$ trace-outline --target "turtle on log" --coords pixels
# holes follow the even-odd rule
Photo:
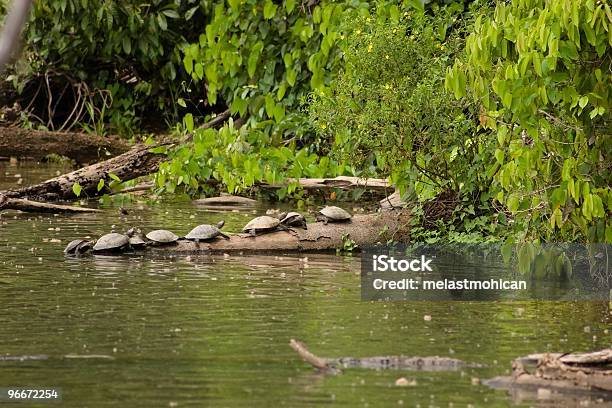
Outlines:
[[[352,217],[347,211],[339,207],[335,206],[326,206],[320,210],[318,216],[317,214],[316,220],[322,222],[326,224],[329,222],[335,223],[336,222],[349,222]]]
[[[290,227],[294,226],[304,228],[302,229],[307,229],[307,225],[305,217],[301,214],[297,212],[292,211],[290,212],[284,212],[279,214],[278,217],[281,224]]]
[[[201,241],[209,241],[214,239],[219,236],[223,237],[225,239],[230,239],[230,237],[222,233],[220,229],[225,225],[223,219],[214,226],[209,224],[205,224],[199,225],[192,229],[184,238],[188,240],[194,241],[197,243]]]
[[[113,232],[113,233],[106,234],[98,239],[93,247],[93,253],[108,252],[113,252],[125,249],[129,246],[129,238],[127,235]]]
[[[258,234],[272,232],[278,230],[287,230],[288,228],[281,224],[281,221],[277,218],[265,215],[254,218],[251,220],[244,226],[242,231],[248,233],[254,237]]]

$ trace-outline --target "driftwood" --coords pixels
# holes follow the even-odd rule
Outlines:
[[[28,157],[36,159],[41,159],[51,154],[55,154],[67,157],[81,164],[92,163],[124,153],[131,148],[126,141],[113,137],[101,137],[93,134],[38,131],[14,127],[0,128],[0,156],[17,157]]]
[[[181,240],[170,246],[149,246],[146,250],[164,254],[168,254],[245,253],[290,253],[324,251],[334,250],[338,248],[343,248],[344,244],[350,241],[360,247],[366,247],[392,239],[400,241],[408,237],[407,214],[400,212],[384,212],[370,215],[354,215],[350,223],[312,223],[307,225],[307,229],[296,228],[291,231],[279,231],[263,234],[253,237],[248,234],[239,234],[231,235],[229,240],[218,238],[210,242],[196,242]]]
[[[480,367],[480,365],[467,363],[461,360],[451,358],[434,356],[428,357],[392,356],[370,357],[359,358],[349,357],[331,359],[319,357],[310,352],[303,342],[291,339],[289,344],[292,349],[298,353],[303,360],[319,370],[324,372],[336,374],[341,372],[341,368],[391,369],[413,370],[426,371],[450,371],[468,367]]]
[[[26,212],[49,213],[85,213],[100,212],[100,210],[89,208],[60,205],[37,202],[16,198],[9,198],[1,194],[0,195],[0,211],[7,210],[16,210]]]
[[[276,189],[286,187],[288,183],[296,182],[305,190],[316,190],[337,188],[345,190],[357,188],[362,188],[371,190],[386,191],[392,187],[386,179],[377,179],[373,178],[367,179],[357,177],[339,176],[335,178],[310,178],[288,179],[281,183],[271,184],[260,183],[259,187],[267,189]]]
[[[515,359],[512,366],[512,376],[504,377],[497,377],[483,382],[494,388],[510,389],[510,390],[518,388],[531,389],[547,388],[567,392],[583,392],[587,391],[612,393],[612,349],[604,349],[604,350],[587,353],[577,353],[569,354],[551,353],[535,354]]]

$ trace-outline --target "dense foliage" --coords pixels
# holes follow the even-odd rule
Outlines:
[[[55,129],[76,125],[99,132],[109,129],[127,134],[153,119],[165,118],[169,125],[183,119],[175,128],[176,138],[185,138],[167,153],[171,160],[161,166],[156,178],[159,191],[196,193],[220,189],[241,192],[261,182],[276,183],[288,177],[320,177],[342,175],[374,175],[389,178],[414,205],[413,238],[422,239],[480,240],[484,239],[612,241],[610,175],[612,72],[612,13],[609,2],[598,0],[425,1],[417,0],[328,0],[314,1],[200,0],[106,1],[95,5],[89,0],[39,0],[28,29],[25,55],[8,77],[41,123]],[[220,130],[198,129],[198,125],[228,107],[234,118]],[[277,197],[302,198],[296,184],[280,190]]]
[[[343,47],[345,68],[327,92],[315,93],[311,107],[311,118],[320,136],[334,145],[336,152],[365,171],[369,170],[378,175],[389,175],[393,183],[402,191],[409,191],[421,203],[430,201],[435,198],[442,207],[422,206],[424,219],[419,220],[436,229],[427,233],[428,240],[433,238],[446,228],[443,235],[469,232],[477,226],[492,232],[496,227],[496,220],[481,220],[476,224],[467,220],[489,207],[488,186],[491,177],[487,172],[489,160],[495,147],[486,134],[478,134],[476,127],[477,111],[465,101],[455,101],[444,88],[445,71],[462,45],[470,17],[462,5],[454,4],[448,7],[434,7],[428,15],[417,11],[406,11],[399,19],[360,17],[347,21],[347,39]]]
[[[612,194],[610,189],[612,114],[610,110],[612,97],[612,13],[609,2],[597,0],[514,0],[511,4],[499,3],[490,17],[479,18],[475,25],[474,32],[467,40],[466,57],[448,71],[447,86],[459,96],[465,95],[467,82],[469,91],[482,105],[482,123],[496,132],[498,146],[494,155],[498,168],[492,190],[500,202],[505,204],[515,218],[517,229],[524,240],[533,238],[600,241],[612,242]]]
[[[178,95],[186,93],[190,79],[180,68],[180,48],[184,42],[192,38],[194,26],[203,25],[211,2],[195,0],[109,1],[100,2],[88,0],[41,0],[34,2],[31,20],[26,31],[26,47],[23,58],[16,66],[10,79],[16,89],[22,93],[23,101],[44,125],[54,129],[65,128],[80,122],[88,123],[99,122],[102,126],[111,125],[112,131],[130,134],[138,127],[140,118],[144,116],[149,119],[161,116],[169,120],[176,119]]]

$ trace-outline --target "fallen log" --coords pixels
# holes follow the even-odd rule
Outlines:
[[[512,376],[496,377],[483,383],[491,387],[511,390],[516,389],[532,389],[547,388],[565,392],[583,392],[587,391],[602,392],[612,392],[612,349],[604,349],[597,352],[564,354],[558,353],[549,353],[535,354],[515,359],[512,365]]]
[[[196,243],[192,241],[180,240],[171,246],[148,246],[145,250],[159,253],[190,254],[208,253],[212,254],[235,253],[286,253],[326,251],[344,248],[345,244],[360,247],[366,247],[390,240],[402,241],[408,238],[408,212],[384,212],[366,215],[354,215],[350,223],[309,223],[306,230],[298,228],[291,231],[277,231],[259,235],[255,237],[248,234],[240,234],[230,235],[230,239],[217,239],[213,241]]]
[[[100,212],[101,210],[89,208],[53,204],[36,202],[17,198],[9,198],[1,194],[0,195],[0,212],[4,210],[16,210],[26,212],[49,213],[89,213]]]
[[[356,177],[343,176],[339,176],[334,178],[302,178],[296,179],[290,178],[280,183],[270,184],[262,183],[257,186],[266,189],[277,189],[285,187],[290,183],[296,182],[303,190],[311,190],[330,189],[335,188],[345,190],[360,188],[373,190],[386,191],[393,187],[386,179],[382,179],[372,178],[368,179]]]
[[[81,194],[89,198],[111,192],[106,188],[97,189],[101,179],[105,181],[104,185],[108,186],[113,177],[126,181],[151,174],[157,171],[160,163],[168,159],[164,154],[154,153],[153,148],[172,145],[175,141],[169,140],[151,146],[137,145],[130,150],[118,156],[112,158],[57,177],[36,185],[14,190],[0,192],[10,198],[25,198],[43,201],[70,200],[77,198],[73,191],[73,186],[78,183],[81,188]],[[203,128],[218,128],[230,117],[229,110],[220,114],[201,127]]]
[[[156,171],[160,163],[166,159],[165,155],[150,152],[153,147],[158,147],[165,144],[159,144],[154,146],[146,146],[140,145],[136,146],[126,153],[102,162],[97,163],[51,179],[39,184],[15,190],[9,190],[1,193],[10,198],[26,198],[41,201],[51,201],[76,199],[73,189],[74,184],[78,183],[81,188],[81,194],[85,197],[93,197],[109,191],[104,189],[98,191],[98,184],[102,178],[107,186],[112,180],[110,173],[124,181],[129,180],[150,174]]]
[[[126,141],[113,137],[102,137],[92,134],[39,131],[14,127],[2,127],[0,131],[0,156],[19,157],[27,157],[39,160],[51,154],[55,154],[69,158],[81,164],[93,163],[128,151],[130,147]]]
[[[324,358],[316,356],[308,350],[304,343],[291,339],[289,344],[292,349],[298,353],[303,360],[317,369],[325,373],[340,374],[342,368],[357,368],[374,369],[378,370],[383,369],[413,370],[424,371],[452,371],[468,367],[482,367],[477,364],[467,363],[461,360],[445,357],[440,357],[436,356],[430,357],[398,356],[365,357],[361,358],[350,357],[334,358]]]

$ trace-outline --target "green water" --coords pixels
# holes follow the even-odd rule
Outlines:
[[[269,406],[417,406],[426,407],[471,406],[548,405],[551,401],[523,400],[504,391],[493,390],[474,381],[508,373],[512,358],[534,352],[584,350],[610,347],[611,316],[607,303],[583,302],[454,302],[372,303],[360,301],[359,258],[328,255],[248,257],[183,256],[156,258],[138,256],[65,258],[61,251],[69,240],[85,236],[96,237],[120,223],[117,207],[123,204],[130,212],[127,223],[147,230],[164,227],[183,235],[195,224],[226,219],[225,231],[236,232],[254,213],[220,213],[200,209],[184,201],[152,203],[138,198],[131,201],[103,203],[104,213],[92,216],[42,216],[4,211],[0,217],[0,356],[47,355],[45,360],[0,361],[0,386],[62,387],[64,407]],[[287,346],[290,338],[302,339],[314,353],[328,357],[391,355],[448,356],[487,365],[456,372],[383,371],[351,369],[338,376],[319,376]],[[0,162],[0,189],[14,187],[20,177],[26,185],[55,174],[55,166]],[[399,376],[416,380],[416,385],[401,388],[393,385]]]

